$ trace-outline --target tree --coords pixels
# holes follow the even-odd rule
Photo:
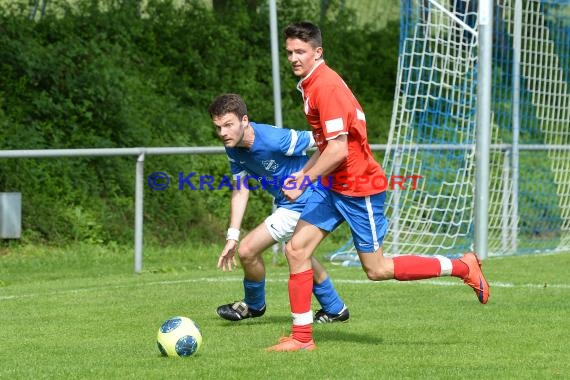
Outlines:
[[[212,5],[215,12],[221,15],[225,14],[229,11],[231,11],[236,4],[236,0],[212,0]],[[257,11],[258,4],[258,0],[245,0],[245,4],[247,7],[248,11],[253,12]]]

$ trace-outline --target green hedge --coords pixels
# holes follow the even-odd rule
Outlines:
[[[149,1],[142,17],[134,1],[112,1],[78,0],[71,6],[61,3],[49,4],[46,16],[30,22],[27,9],[0,8],[0,149],[97,148],[133,147],[206,146],[219,145],[206,110],[211,100],[221,92],[238,92],[247,100],[251,120],[272,123],[274,116],[268,14],[266,5],[248,11],[244,1],[232,2],[230,11],[219,14],[205,7],[202,1],[176,6],[168,1]],[[99,243],[132,241],[133,227],[134,157],[99,158],[0,159],[0,191],[22,191],[24,240],[60,243],[75,240],[85,240]],[[394,23],[380,31],[362,27],[351,27],[354,14],[333,2],[325,20],[321,20],[327,63],[340,72],[358,96],[367,114],[371,143],[384,143],[389,127],[397,59],[398,25]],[[145,238],[153,242],[170,244],[191,239],[218,240],[228,225],[229,191],[180,191],[171,185],[166,191],[155,191],[145,188]],[[225,156],[213,156],[154,156],[146,158],[145,174],[161,170],[176,179],[179,172],[220,176],[228,172]],[[306,130],[299,92],[294,88],[297,80],[291,73],[286,58],[282,53],[281,62],[284,125]],[[320,20],[319,8],[300,0],[279,1],[279,26],[303,19]],[[269,196],[260,193],[253,196],[244,223],[249,228],[260,222],[271,209]]]

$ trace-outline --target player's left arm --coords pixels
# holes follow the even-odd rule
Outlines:
[[[286,156],[302,156],[306,155],[308,149],[312,148],[315,144],[315,141],[311,132],[307,131],[301,131],[290,129],[283,128],[281,131],[282,132],[279,143],[280,147],[280,151]]]

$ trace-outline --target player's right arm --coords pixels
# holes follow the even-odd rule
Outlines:
[[[308,168],[303,170],[306,177],[312,182],[316,181],[319,176],[323,177],[331,173],[347,159],[348,155],[348,139],[346,134],[342,134],[328,141],[325,148],[316,158],[312,165]]]
[[[280,146],[281,152],[287,156],[304,156],[307,154],[307,150],[315,146],[315,141],[312,133],[308,131],[287,130],[285,128],[280,131],[283,131],[280,142]],[[298,188],[297,183],[303,183],[303,177],[305,172],[314,165],[319,155],[318,149],[309,159],[302,170],[292,173],[285,179],[283,189],[282,188],[283,193],[288,200],[293,201],[301,195],[304,190]]]
[[[239,232],[245,211],[246,210],[249,197],[249,189],[246,182],[247,178],[245,176],[242,178],[238,177],[234,184],[234,189],[231,194],[230,211],[230,221],[228,231],[226,238],[226,243],[220,255],[217,266],[224,271],[232,271],[234,267],[237,267],[237,263],[235,258],[235,254],[238,246],[239,236]],[[241,181],[238,185],[237,181]]]
[[[287,177],[283,184],[283,188],[282,190],[285,198],[291,202],[293,202],[301,195],[304,190],[299,188],[298,184],[302,184],[306,172],[312,168],[318,160],[320,156],[320,152],[317,150],[309,159],[302,169],[298,172],[292,173]]]
[[[348,142],[347,135],[343,134],[333,139],[329,140],[325,149],[321,152],[316,152],[306,164],[302,171],[293,174],[292,178],[288,178],[284,183],[284,187],[283,191],[284,195],[290,202],[294,202],[302,193],[302,189],[295,185],[306,179],[311,182],[315,182],[320,177],[324,177],[335,170],[347,157],[348,153]]]
[[[318,150],[316,150],[311,156],[307,162],[304,166],[302,170],[303,174],[304,173],[310,170],[315,164],[318,160],[320,156],[320,151]]]

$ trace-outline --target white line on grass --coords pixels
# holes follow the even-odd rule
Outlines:
[[[57,295],[99,291],[109,289],[131,288],[141,286],[174,285],[188,283],[211,282],[239,282],[243,281],[243,277],[228,276],[223,277],[211,277],[181,280],[163,281],[154,281],[152,282],[120,285],[98,286],[94,287],[74,289],[41,293],[36,293],[16,295],[10,295],[0,296],[0,301],[4,301]],[[522,288],[538,289],[543,288],[570,289],[570,284],[550,284],[546,283],[540,284],[517,284],[502,282],[490,282],[491,288]],[[447,286],[466,286],[460,281],[432,280],[410,281],[398,281],[393,280],[382,282],[385,283],[407,285],[424,285]],[[363,280],[334,279],[334,283],[355,284],[378,284],[383,283],[363,279]],[[288,279],[283,277],[274,279],[266,279],[267,282],[286,282]]]

